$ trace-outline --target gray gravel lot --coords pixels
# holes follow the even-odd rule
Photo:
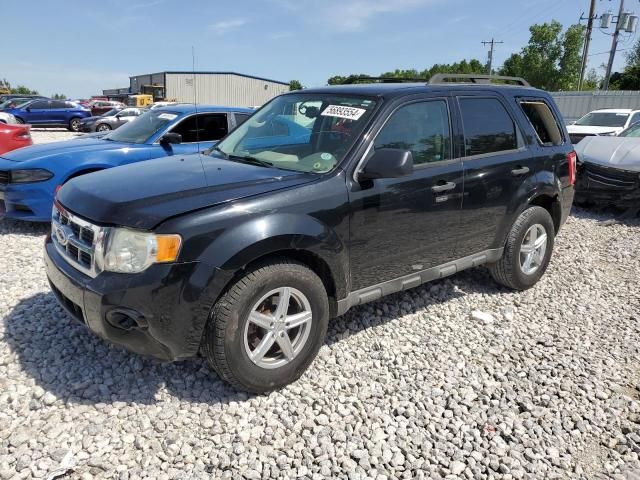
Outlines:
[[[73,472],[63,478],[182,478],[186,479],[215,478],[500,478],[504,479],[581,478],[640,478],[640,429],[640,221],[617,223],[600,214],[577,209],[560,234],[549,270],[537,287],[519,294],[497,286],[482,267],[354,309],[331,323],[327,340],[308,372],[296,384],[264,397],[236,392],[217,378],[203,359],[165,365],[108,345],[65,314],[49,291],[41,258],[45,227],[0,220],[0,479],[46,477],[72,452]]]

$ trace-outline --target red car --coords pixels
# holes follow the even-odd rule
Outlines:
[[[0,123],[0,154],[2,154],[23,147],[32,145],[33,143],[30,133],[31,125],[17,124],[8,124]]]

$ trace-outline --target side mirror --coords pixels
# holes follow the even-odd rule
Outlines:
[[[164,145],[173,144],[179,144],[182,142],[182,138],[181,134],[176,133],[172,132],[171,132],[164,134],[160,139],[160,144],[166,144]]]
[[[413,159],[411,151],[407,150],[387,148],[383,148],[376,151],[369,159],[365,165],[363,170],[358,174],[358,181],[386,178],[396,178],[410,175],[413,171]]]

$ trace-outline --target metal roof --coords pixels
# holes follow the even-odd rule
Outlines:
[[[284,85],[289,85],[289,82],[284,82],[266,78],[262,77],[245,74],[229,71],[163,71],[149,74],[133,75],[128,78],[156,75],[165,74],[163,75],[172,74],[186,74],[209,75],[234,75],[242,77],[254,79]]]

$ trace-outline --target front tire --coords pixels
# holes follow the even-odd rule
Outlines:
[[[548,211],[540,206],[533,206],[528,208],[517,218],[508,235],[502,258],[494,264],[489,265],[489,269],[496,282],[515,290],[525,290],[536,284],[545,272],[548,266],[554,246],[555,230],[553,221]]]
[[[14,117],[16,118],[16,122],[19,124],[23,124],[25,123],[24,120],[19,117]]]
[[[80,126],[80,118],[72,118],[69,123],[69,125],[68,129],[73,132],[79,132]]]
[[[233,284],[214,306],[206,327],[203,352],[214,370],[226,381],[237,388],[257,393],[264,393],[280,388],[297,380],[313,361],[325,338],[329,316],[329,307],[327,293],[321,280],[315,273],[303,265],[293,261],[281,260],[264,264],[251,270]]]
[[[107,124],[100,124],[96,127],[96,131],[99,132],[103,132],[110,131],[111,129],[111,127]]]

